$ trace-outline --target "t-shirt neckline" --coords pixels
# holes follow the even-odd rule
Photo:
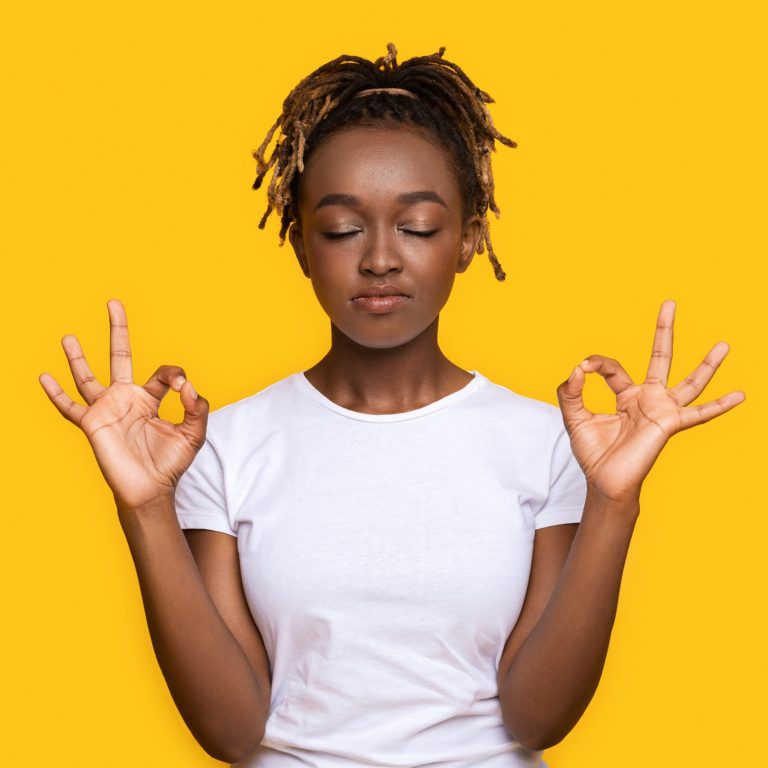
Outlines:
[[[462,388],[419,408],[404,412],[384,414],[377,414],[360,412],[346,408],[332,401],[311,384],[303,371],[293,374],[291,378],[299,389],[327,408],[339,414],[355,420],[374,422],[391,422],[407,420],[421,417],[455,404],[465,399],[485,385],[487,378],[476,370],[472,370],[473,377]]]

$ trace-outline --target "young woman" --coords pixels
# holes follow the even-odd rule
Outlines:
[[[61,340],[83,405],[73,402],[47,372],[39,380],[59,412],[85,432],[111,489],[137,571],[155,653],[178,709],[201,746],[215,758],[251,768],[431,765],[435,768],[542,766],[541,751],[563,739],[585,711],[600,678],[615,614],[623,566],[639,511],[640,486],[670,436],[722,414],[745,399],[740,390],[693,407],[729,349],[719,341],[689,377],[669,387],[675,303],[662,303],[646,376],[637,384],[616,360],[595,353],[576,365],[557,391],[560,408],[525,397],[451,362],[437,346],[438,319],[456,278],[485,247],[499,281],[505,279],[488,236],[486,212],[495,208],[490,158],[496,140],[515,147],[493,127],[486,105],[492,100],[439,52],[398,64],[392,44],[387,55],[373,62],[345,55],[321,67],[295,87],[258,152],[257,188],[271,169],[266,217],[276,209],[299,263],[331,321],[332,347],[318,363],[211,414],[180,366],[162,365],[142,387],[134,383],[125,310],[118,300],[109,300],[111,377],[109,387],[97,382],[74,335]],[[586,374],[600,374],[616,395],[616,413],[592,414],[582,402]],[[158,406],[170,388],[179,393],[185,414],[180,425],[158,419]]]

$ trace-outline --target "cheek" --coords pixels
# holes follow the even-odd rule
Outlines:
[[[322,306],[327,309],[334,304],[338,304],[343,293],[343,284],[333,273],[327,269],[319,269],[315,266],[310,275],[314,291]]]
[[[308,262],[310,273],[310,279],[316,296],[324,310],[328,313],[336,307],[345,302],[349,288],[349,265],[338,253],[326,254],[314,250],[308,257]]]
[[[436,295],[449,294],[455,278],[461,247],[460,239],[452,234],[433,242],[428,252],[424,248],[410,260],[413,270],[419,273],[420,281]]]
[[[447,302],[451,294],[455,280],[456,274],[455,269],[450,269],[440,276],[440,280],[435,282],[434,291],[434,296],[438,309],[442,309]]]

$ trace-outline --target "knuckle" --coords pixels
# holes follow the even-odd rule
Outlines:
[[[165,364],[158,367],[156,374],[157,378],[165,381],[172,376],[181,375],[186,376],[184,369],[176,365],[169,364]]]

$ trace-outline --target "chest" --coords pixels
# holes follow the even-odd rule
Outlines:
[[[477,446],[461,439],[436,441],[433,436],[414,434],[406,443],[381,431],[371,437],[343,440],[323,449],[309,437],[283,456],[278,442],[240,493],[236,512],[242,575],[247,599],[267,645],[274,645],[279,630],[312,634],[332,616],[335,626],[355,626],[361,632],[387,634],[394,625],[423,626],[429,633],[445,636],[460,632],[479,642],[486,636],[492,654],[499,639],[507,636],[520,613],[530,570],[534,531],[523,504],[528,492],[515,478],[515,471],[490,460]]]

